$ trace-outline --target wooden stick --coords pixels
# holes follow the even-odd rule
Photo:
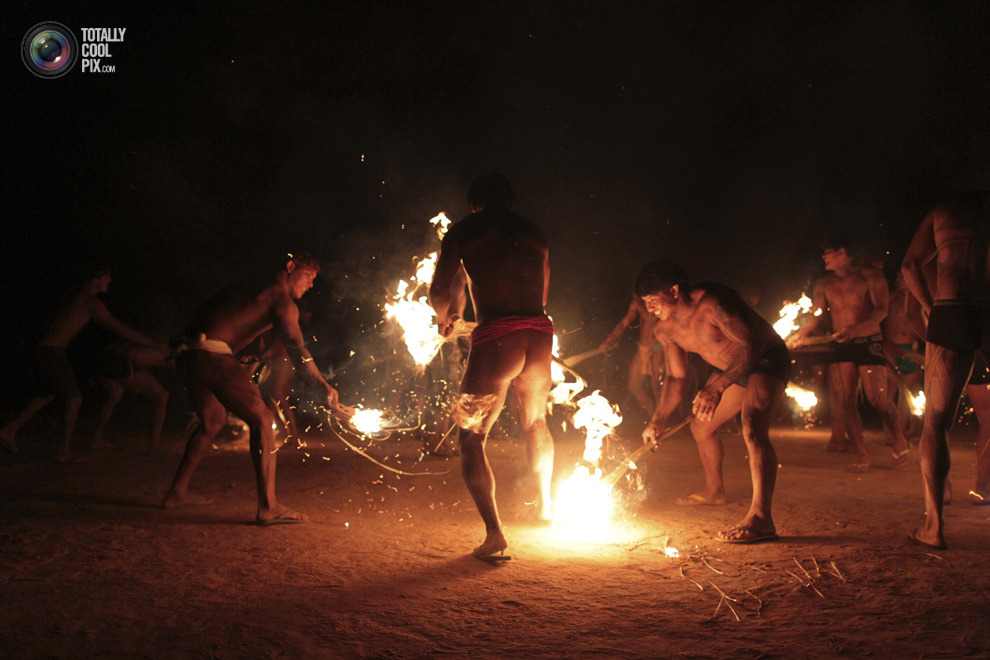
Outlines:
[[[562,360],[563,364],[568,367],[572,367],[590,358],[605,352],[601,347],[583,352]]]
[[[637,450],[627,458],[623,460],[622,464],[612,470],[602,481],[609,487],[614,486],[630,467],[630,464],[642,459],[648,453],[654,449],[656,445],[648,444],[644,444],[641,448]],[[664,432],[657,440],[658,443],[668,438],[689,424],[694,418],[690,416]]]

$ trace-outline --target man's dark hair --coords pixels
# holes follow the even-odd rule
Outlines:
[[[88,282],[102,277],[108,275],[112,275],[112,266],[108,263],[93,263],[84,272],[83,282]]]
[[[314,256],[307,252],[303,251],[301,252],[291,253],[288,255],[297,268],[304,268],[311,269],[319,273],[320,269],[320,264]]]
[[[634,288],[635,294],[640,297],[651,295],[661,292],[668,292],[674,285],[678,285],[680,291],[684,293],[689,286],[689,277],[682,267],[672,262],[664,260],[650,263],[643,267],[636,278]]]
[[[467,199],[469,206],[485,209],[490,209],[498,207],[507,209],[511,207],[515,200],[515,193],[504,175],[496,173],[489,173],[478,177],[470,186]]]

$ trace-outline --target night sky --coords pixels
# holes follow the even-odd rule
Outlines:
[[[332,354],[345,353],[412,258],[433,249],[426,221],[442,209],[454,220],[466,215],[466,187],[480,172],[501,171],[517,188],[516,210],[544,227],[551,245],[551,313],[564,331],[584,328],[571,339],[574,352],[596,345],[624,311],[638,267],[661,257],[682,262],[693,279],[762,287],[766,311],[798,293],[818,271],[819,240],[829,228],[843,229],[898,261],[913,231],[934,202],[953,191],[986,187],[990,171],[990,11],[984,3],[693,3],[228,3],[190,3],[185,7],[21,2],[4,13],[3,87],[5,212],[3,330],[13,344],[30,340],[45,309],[87,262],[111,260],[117,271],[108,303],[127,322],[166,337],[181,331],[193,306],[218,288],[261,269],[287,251],[309,249],[327,265],[317,287],[306,297]],[[81,27],[127,27],[125,42],[111,45],[115,74],[90,74],[77,69],[54,81],[34,77],[20,61],[19,44],[28,28],[45,19]]]

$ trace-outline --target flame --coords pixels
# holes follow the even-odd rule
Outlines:
[[[786,301],[779,312],[780,319],[773,324],[773,328],[781,338],[785,339],[800,327],[795,323],[800,314],[806,314],[811,310],[812,302],[810,298],[803,292],[801,296],[797,302],[792,302]],[[818,308],[813,315],[818,316],[822,313]]]
[[[666,557],[671,558],[680,558],[679,549],[671,547],[667,546],[669,547],[665,547],[665,553]]]
[[[434,275],[440,251],[434,251],[417,263],[412,277],[398,282],[395,293],[389,302],[385,304],[386,318],[394,320],[399,324],[403,331],[402,337],[410,354],[418,365],[424,366],[430,363],[439,351],[445,339],[437,332],[435,315],[426,296],[415,296],[423,286],[428,287]],[[437,234],[441,239],[446,233],[451,222],[442,211],[428,222],[436,227]]]
[[[803,388],[789,382],[785,390],[785,394],[793,398],[801,410],[807,411],[816,406],[818,402],[817,397],[814,392]]]
[[[926,400],[924,391],[922,389],[916,397],[908,391],[908,402],[910,405],[912,414],[920,417],[924,415]]]
[[[363,434],[368,435],[379,433],[383,430],[383,414],[381,410],[373,409],[362,409],[358,408],[354,413],[350,420],[350,424],[356,429]]]
[[[559,485],[554,503],[554,516],[553,523],[556,533],[572,540],[594,542],[602,542],[608,538],[612,519],[616,504],[611,492],[611,486],[602,480],[602,471],[596,467],[593,472],[588,466],[577,466],[570,477]]]
[[[592,464],[597,464],[601,456],[601,450],[604,438],[611,433],[614,427],[621,423],[622,419],[617,406],[613,407],[607,399],[597,390],[590,395],[583,398],[577,402],[577,410],[573,416],[572,421],[574,428],[585,429],[586,437],[584,460]]]

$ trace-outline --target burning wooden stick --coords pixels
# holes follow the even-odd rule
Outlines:
[[[567,367],[571,368],[585,360],[600,354],[605,351],[600,347],[570,357],[561,361]]]
[[[622,464],[612,470],[602,481],[610,488],[615,485],[618,481],[632,466],[636,461],[641,459],[648,453],[653,450],[655,446],[651,444],[644,444],[641,448],[637,450],[621,463]],[[657,440],[658,443],[667,439],[686,426],[695,418],[689,417],[664,432]]]

